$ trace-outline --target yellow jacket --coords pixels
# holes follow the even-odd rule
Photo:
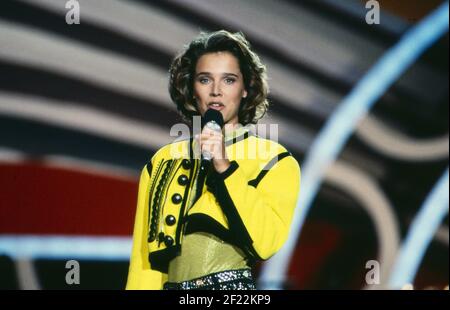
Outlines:
[[[245,130],[245,132],[225,142],[227,155],[231,163],[230,168],[221,174],[217,173],[212,167],[204,177],[199,177],[200,160],[195,158],[193,148],[193,139],[179,141],[166,145],[156,152],[149,163],[143,168],[140,178],[137,208],[133,236],[133,243],[127,285],[126,289],[160,289],[167,280],[168,263],[179,253],[184,235],[195,232],[208,232],[241,248],[251,260],[266,260],[279,250],[287,238],[299,193],[300,181],[300,168],[297,162],[285,148],[276,142],[261,138]],[[194,193],[194,182],[198,182]]]

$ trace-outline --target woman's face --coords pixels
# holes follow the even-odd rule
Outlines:
[[[215,52],[202,55],[197,62],[194,80],[194,95],[196,99],[198,110],[202,116],[209,109],[215,109],[220,111],[224,119],[224,123],[234,125],[238,124],[238,113],[241,100],[247,96],[247,92],[244,87],[244,82],[237,58],[229,52]]]

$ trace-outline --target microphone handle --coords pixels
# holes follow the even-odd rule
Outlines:
[[[221,127],[214,121],[211,121],[207,122],[205,126],[217,132],[221,132]],[[210,162],[212,158],[212,156],[209,152],[205,151],[203,151],[202,154],[202,160]]]
[[[206,151],[202,152],[202,160],[209,161],[211,161],[212,157],[210,153]]]

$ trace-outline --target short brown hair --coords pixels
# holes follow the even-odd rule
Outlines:
[[[251,50],[250,45],[242,32],[233,33],[223,30],[213,32],[202,32],[188,45],[183,50],[172,62],[169,72],[169,91],[171,98],[176,105],[178,111],[184,120],[191,124],[193,115],[199,115],[194,98],[194,90],[193,90],[195,70],[198,59],[205,54],[224,51],[229,52],[237,58],[244,81],[244,86],[247,92],[246,98],[242,98],[238,114],[239,121],[242,125],[246,125],[250,123],[255,124],[266,114],[269,104],[267,99],[268,91],[266,68],[256,53]]]

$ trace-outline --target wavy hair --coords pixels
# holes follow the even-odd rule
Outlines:
[[[252,51],[249,43],[242,32],[233,33],[223,30],[212,32],[202,32],[187,45],[174,59],[171,64],[169,72],[169,91],[172,101],[176,104],[178,112],[187,123],[191,124],[193,115],[200,115],[197,109],[197,104],[194,98],[194,79],[197,62],[201,56],[209,53],[220,52],[229,52],[237,58],[244,81],[244,86],[247,92],[246,98],[242,98],[239,109],[238,116],[239,122],[243,125],[252,124],[256,124],[267,112],[269,105],[267,97],[269,91],[268,88],[266,68],[256,53]]]

